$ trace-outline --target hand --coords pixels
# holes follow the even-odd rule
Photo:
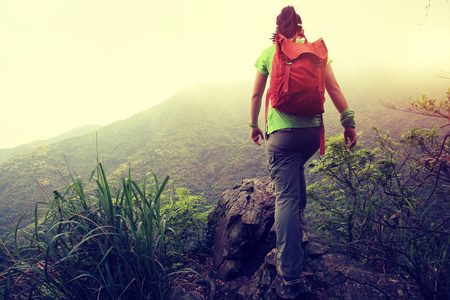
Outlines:
[[[262,144],[259,142],[259,138],[260,136],[263,141],[264,139],[264,135],[259,126],[255,127],[252,127],[251,130],[251,137],[254,142],[259,146]]]
[[[344,131],[344,139],[346,146],[350,141],[349,149],[351,149],[356,145],[357,137],[356,133],[355,128],[351,127],[346,127]]]

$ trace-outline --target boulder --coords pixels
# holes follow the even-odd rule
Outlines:
[[[253,272],[258,269],[267,253],[275,247],[275,233],[273,228],[274,222],[274,205],[275,199],[273,183],[268,177],[246,180],[223,193],[220,198],[216,207],[209,216],[209,222],[208,226],[211,233],[212,241],[212,258],[214,266],[217,268],[220,279],[226,281],[230,280],[245,271],[244,273]]]

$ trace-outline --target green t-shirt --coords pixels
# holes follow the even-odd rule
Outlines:
[[[275,131],[286,128],[298,128],[313,127],[320,126],[321,120],[321,115],[313,116],[302,116],[294,115],[283,112],[273,109],[269,101],[269,107],[267,115],[267,129],[266,127],[267,135]],[[269,76],[271,72],[273,58],[276,50],[275,43],[273,45],[265,49],[261,54],[255,64],[255,66],[259,72],[263,75]],[[302,39],[297,39],[296,42],[298,43],[302,43],[305,41]],[[327,63],[330,63],[332,61],[329,57]]]

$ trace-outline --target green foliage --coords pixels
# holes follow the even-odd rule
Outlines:
[[[180,222],[184,221],[193,226],[202,226],[203,214],[196,214],[196,205],[202,201],[200,197],[190,196],[186,190],[180,190],[174,200],[170,195],[163,196],[163,192],[168,182],[168,177],[161,183],[154,174],[152,179],[145,175],[139,184],[131,179],[131,175],[122,179],[118,188],[114,190],[109,184],[102,165],[98,165],[97,171],[96,190],[90,194],[79,177],[72,177],[72,183],[62,195],[55,190],[52,203],[39,203],[47,207],[44,215],[40,215],[36,207],[34,214],[34,225],[31,230],[20,230],[17,224],[14,251],[10,251],[10,267],[0,273],[0,293],[6,298],[87,299],[164,299],[168,288],[170,275],[180,271],[175,268],[182,254],[181,245],[172,240],[172,236],[179,236],[178,229],[184,229]],[[191,213],[180,216],[189,209],[194,209]],[[19,241],[21,233],[25,238],[25,242]],[[170,205],[163,203],[163,198],[167,198]]]
[[[425,94],[418,98],[414,100],[410,98],[409,103],[411,110],[420,114],[448,119],[450,118],[450,87],[447,92],[447,99],[443,100],[437,100],[433,98],[424,96]]]
[[[308,187],[310,196],[321,204],[319,210],[323,212],[325,219],[322,225],[322,229],[331,228],[336,228],[346,242],[352,243],[355,235],[359,236],[364,234],[364,227],[360,228],[356,226],[358,223],[363,224],[365,220],[357,215],[356,210],[363,210],[369,213],[374,209],[370,199],[376,196],[377,190],[368,187],[368,185],[373,184],[373,178],[376,172],[374,164],[378,156],[377,151],[371,151],[362,147],[359,143],[350,151],[345,143],[342,134],[329,139],[325,155],[321,158],[320,163],[313,161],[311,166],[317,165],[311,171],[311,173],[319,173],[325,175],[321,183],[315,183]],[[325,190],[329,193],[329,197],[324,197],[321,192]],[[335,200],[329,202],[330,197]],[[328,219],[328,215],[333,216]]]
[[[168,226],[173,229],[172,233],[174,233],[174,240],[176,240],[184,251],[190,251],[199,250],[202,246],[205,239],[207,218],[211,208],[203,197],[191,195],[189,190],[185,188],[176,189],[176,196],[165,202],[161,209],[161,212],[171,216],[168,222]]]
[[[413,279],[421,286],[423,293],[427,298],[438,297],[448,299],[450,295],[450,259],[448,255],[450,248],[450,148],[449,135],[439,139],[436,126],[433,130],[416,128],[403,135],[401,141],[394,142],[389,135],[383,135],[377,130],[377,148],[371,151],[359,144],[355,149],[347,150],[341,136],[330,139],[326,153],[321,160],[314,162],[313,173],[321,173],[324,177],[321,184],[314,184],[309,187],[310,196],[316,200],[317,215],[321,229],[328,229],[338,242],[382,271],[400,274],[409,279]]]

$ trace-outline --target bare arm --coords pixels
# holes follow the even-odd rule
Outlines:
[[[330,64],[327,64],[325,71],[325,83],[327,92],[331,99],[338,112],[341,113],[349,108],[345,96],[344,96],[336,79],[334,73]],[[346,144],[350,143],[349,149],[353,148],[356,144],[357,138],[355,128],[351,127],[346,127],[344,130],[344,139]]]
[[[250,116],[250,123],[254,124],[258,122],[258,118],[261,107],[262,99],[265,89],[267,80],[267,76],[261,74],[257,70],[251,99]],[[257,145],[261,145],[259,142],[259,137],[264,140],[264,135],[262,131],[259,126],[251,127],[251,138]]]
[[[325,72],[325,81],[327,93],[328,93],[334,105],[338,111],[340,113],[341,113],[346,109],[348,109],[348,105],[346,100],[335,77],[334,73],[330,64],[329,63],[326,67]]]

